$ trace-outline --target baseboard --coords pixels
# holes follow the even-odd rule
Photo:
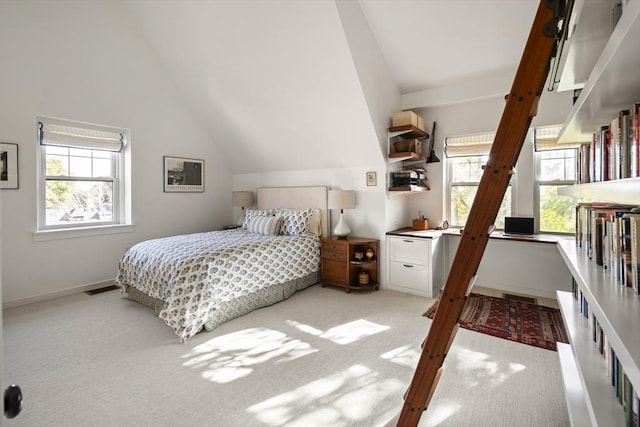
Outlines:
[[[11,308],[61,297],[84,292],[108,286],[115,284],[115,279],[102,281],[56,291],[31,297],[8,301],[3,301],[3,309]]]
[[[528,295],[555,300],[556,298],[555,290],[549,291],[533,288],[510,285],[502,285],[498,283],[492,282],[486,282],[479,280],[474,284],[477,286],[486,288],[495,289],[506,292],[510,293]]]

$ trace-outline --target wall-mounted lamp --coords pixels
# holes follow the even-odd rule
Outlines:
[[[249,207],[254,205],[255,201],[253,192],[247,191],[234,191],[232,194],[232,207],[241,207],[242,211],[241,214],[236,223],[237,226],[242,226],[245,218],[244,213],[245,207]]]
[[[340,219],[333,232],[338,238],[345,238],[349,235],[351,231],[343,217],[343,209],[352,209],[356,207],[355,191],[351,190],[330,190],[328,194],[328,209],[340,209]]]

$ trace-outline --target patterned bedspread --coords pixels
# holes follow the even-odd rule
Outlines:
[[[141,242],[130,248],[121,259],[116,282],[126,291],[127,287],[133,287],[150,296],[165,301],[158,315],[185,342],[200,330],[217,305],[241,296],[245,296],[264,288],[299,278],[319,270],[320,262],[320,242],[317,236],[268,236],[237,229],[168,237]]]

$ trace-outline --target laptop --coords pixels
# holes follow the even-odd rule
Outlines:
[[[505,217],[504,234],[507,235],[523,237],[534,237],[534,218],[530,217]]]

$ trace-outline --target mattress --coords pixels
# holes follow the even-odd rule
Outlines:
[[[154,309],[158,316],[185,342],[202,329],[210,330],[224,322],[261,307],[273,304],[318,281],[320,268],[320,239],[316,236],[275,236],[252,233],[244,229],[236,229],[167,237],[142,242],[130,248],[121,259],[116,282],[130,298]]]

